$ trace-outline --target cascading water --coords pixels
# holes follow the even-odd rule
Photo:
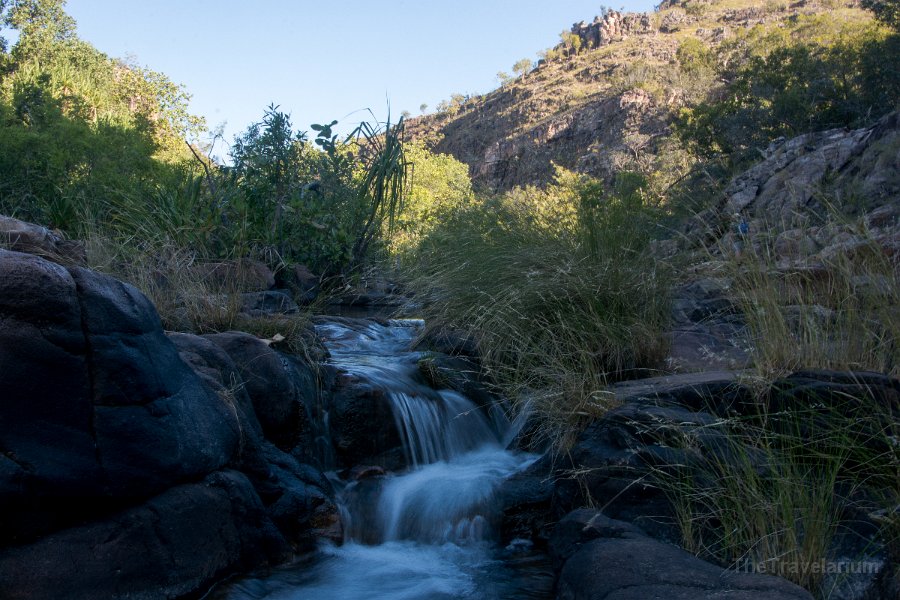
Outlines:
[[[341,547],[324,547],[315,558],[261,579],[248,579],[230,587],[222,599],[311,600],[475,598],[479,599],[546,598],[548,578],[541,572],[527,580],[501,560],[490,542],[489,521],[491,498],[496,487],[507,477],[528,465],[536,457],[508,450],[503,443],[514,435],[514,426],[497,410],[490,419],[464,395],[448,390],[435,390],[417,380],[416,373],[421,353],[408,350],[422,323],[414,320],[389,321],[387,325],[365,320],[334,319],[316,326],[337,369],[383,391],[389,400],[409,467],[406,472],[381,478],[374,493],[344,505],[346,540]],[[344,489],[345,499],[354,496],[356,481]]]

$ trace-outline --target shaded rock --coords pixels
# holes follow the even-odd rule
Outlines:
[[[479,355],[476,342],[467,332],[440,327],[442,328],[426,328],[420,338],[416,340],[413,349],[418,350],[428,350],[451,356],[462,356],[477,359]]]
[[[318,297],[320,278],[311,272],[305,265],[300,264],[296,264],[281,270],[276,273],[276,281],[283,287],[289,290],[293,296],[294,300],[301,305],[306,305],[311,303]]]
[[[178,597],[203,591],[219,578],[236,570],[249,570],[265,564],[283,561],[289,557],[289,548],[267,517],[251,485],[243,475],[228,471],[212,474],[200,483],[177,486],[141,505],[113,515],[106,520],[61,531],[32,544],[0,550],[0,578],[3,598],[37,600],[47,599],[92,600],[97,598],[143,600]]]
[[[318,392],[315,374],[310,366],[284,356],[256,337],[242,332],[219,333],[204,336],[223,349],[233,361],[237,368],[266,438],[272,441],[281,448],[288,450],[304,440],[310,431],[310,421],[306,406],[314,405]]]
[[[330,418],[332,442],[339,465],[349,467],[362,463],[380,466],[390,470],[402,468],[406,463],[390,400],[384,391],[351,374],[337,372],[335,376],[330,399]]]
[[[741,414],[757,411],[750,391],[738,381],[738,371],[707,371],[706,372],[671,375],[617,383],[610,388],[620,403],[644,402],[648,401],[657,404],[674,404],[698,411],[709,411],[721,416],[725,416],[736,413]]]
[[[525,539],[541,545],[545,544],[555,521],[553,507],[554,482],[551,461],[545,457],[524,471],[516,473],[503,481],[495,492],[495,505],[500,523],[499,529],[501,541],[504,545],[516,539]]]
[[[289,294],[279,290],[269,290],[261,292],[249,292],[241,294],[241,312],[253,316],[266,316],[276,314],[281,314],[286,315],[299,313],[299,308]]]
[[[472,359],[464,356],[449,356],[444,354],[432,353],[419,361],[419,369],[423,376],[430,386],[436,389],[452,389],[464,395],[473,401],[478,407],[486,408],[499,404],[502,400],[489,389],[482,379],[480,365]]]
[[[265,263],[247,258],[242,259],[194,264],[191,268],[195,276],[213,291],[224,292],[242,292],[265,291],[275,287],[275,276]]]
[[[256,472],[249,474],[255,488],[266,508],[267,513],[286,539],[290,541],[295,551],[313,550],[318,539],[325,539],[338,544],[343,540],[343,529],[339,510],[334,500],[334,491],[329,481],[317,468],[297,462],[292,456],[281,451],[269,443],[264,445],[262,450],[268,465],[266,472]]]
[[[8,541],[26,540],[69,523],[83,516],[148,497],[178,483],[204,476],[228,463],[238,446],[238,420],[180,359],[176,349],[163,333],[154,307],[135,288],[86,269],[62,267],[35,256],[0,250],[0,380],[5,398],[0,405],[0,449],[4,458],[0,479],[0,530]]]
[[[698,598],[740,600],[764,598],[768,600],[812,600],[808,592],[784,579],[768,575],[729,571],[701,560],[674,546],[649,538],[634,526],[610,519],[600,513],[582,510],[566,516],[554,531],[550,546],[554,562],[561,565],[557,597],[561,600],[602,599],[613,600],[645,600],[649,598],[665,598],[691,600]]]
[[[337,543],[342,540],[342,528],[339,512],[334,502],[334,492],[329,481],[316,467],[301,463],[266,440],[239,372],[233,361],[223,349],[207,338],[188,334],[170,334],[184,359],[215,388],[227,391],[241,424],[241,442],[239,458],[232,465],[247,475],[261,499],[267,514],[296,551],[311,550],[317,538],[325,538]]]
[[[86,252],[83,242],[68,240],[44,227],[6,216],[0,215],[0,248],[5,248],[13,251],[36,255],[63,265],[84,266],[87,262]]]

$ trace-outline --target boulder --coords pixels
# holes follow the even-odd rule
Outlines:
[[[138,506],[117,513],[104,520],[59,531],[31,544],[0,549],[0,578],[3,598],[29,600],[93,600],[97,598],[139,600],[155,600],[202,593],[215,581],[237,570],[245,571],[270,563],[282,562],[290,557],[290,549],[268,518],[253,488],[244,476],[232,471],[212,473],[201,482],[176,486]]]
[[[241,312],[250,316],[289,315],[299,313],[299,308],[289,294],[283,291],[277,290],[269,290],[260,292],[248,292],[241,294]]]
[[[176,349],[162,331],[157,313],[148,300],[133,287],[79,266],[67,269],[36,256],[0,250],[0,388],[5,392],[0,408],[0,510],[0,530],[7,541],[22,541],[71,523],[83,516],[146,498],[177,484],[202,477],[228,464],[238,447],[239,425],[233,413],[180,359]]]
[[[813,600],[809,592],[781,578],[764,574],[730,571],[704,561],[675,546],[650,538],[634,525],[611,519],[597,511],[579,510],[566,516],[555,528],[550,543],[551,555],[560,572],[556,596],[560,600],[645,600],[649,598],[665,598],[673,600],[693,600],[699,598],[730,600]]]
[[[339,512],[334,500],[334,491],[329,481],[317,468],[301,463],[266,440],[239,370],[226,351],[206,337],[180,333],[169,333],[183,359],[212,387],[228,396],[241,425],[240,454],[231,465],[249,478],[266,509],[266,513],[295,551],[311,550],[316,539],[323,538],[338,543],[342,540],[342,526]]]
[[[84,266],[87,262],[86,251],[83,243],[66,239],[57,233],[41,226],[29,223],[10,217],[0,215],[0,247],[19,252],[33,254],[64,265]]]
[[[311,430],[309,409],[317,404],[318,390],[316,375],[311,366],[300,361],[294,361],[275,350],[261,340],[250,334],[239,332],[228,332],[204,336],[227,353],[236,366],[244,386],[253,404],[254,410],[266,438],[272,441],[281,448],[288,450],[305,441]]]
[[[385,391],[354,375],[342,372],[332,373],[332,383],[329,414],[331,439],[339,466],[348,468],[362,463],[375,465],[394,470],[405,467],[406,463],[390,399]]]
[[[295,264],[278,271],[276,278],[281,287],[288,289],[292,294],[295,301],[302,305],[307,305],[311,303],[318,297],[320,278],[311,272],[305,265],[299,264]]]

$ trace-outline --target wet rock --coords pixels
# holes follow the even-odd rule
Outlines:
[[[645,600],[649,598],[665,598],[691,600],[698,598],[725,598],[737,600],[754,600],[760,598],[771,600],[813,600],[808,592],[784,579],[768,575],[729,571],[701,560],[672,545],[652,539],[632,525],[611,519],[596,511],[580,510],[565,517],[553,532],[550,547],[555,564],[561,565],[556,597],[561,600],[575,600],[600,598],[622,600]]]
[[[547,542],[552,527],[555,522],[553,507],[554,483],[552,463],[550,457],[545,457],[524,471],[514,474],[501,483],[494,496],[500,524],[499,529],[502,544],[507,544],[517,539],[524,539],[542,546]]]
[[[350,467],[361,463],[374,464],[392,470],[404,467],[407,461],[403,454],[400,437],[396,427],[390,400],[384,391],[350,374],[337,373],[330,397],[330,417],[332,441],[340,465]]]
[[[112,515],[104,520],[60,531],[28,545],[10,547],[0,550],[0,579],[3,583],[2,597],[11,599],[48,600],[93,600],[97,598],[143,600],[180,597],[202,591],[219,578],[236,570],[249,570],[267,563],[281,562],[289,557],[289,548],[266,515],[251,485],[243,475],[230,471],[213,473],[199,483],[176,486],[140,505]]]
[[[41,226],[29,223],[10,217],[0,215],[0,248],[39,256],[60,264],[74,266],[84,266],[87,262],[86,251],[83,243],[66,239],[59,234]]]
[[[480,365],[473,359],[462,356],[450,356],[438,353],[431,353],[419,362],[419,369],[428,384],[437,389],[452,389],[464,395],[482,408],[488,408],[501,402],[500,398],[490,390],[483,380]]]

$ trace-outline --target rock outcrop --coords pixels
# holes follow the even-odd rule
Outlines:
[[[736,241],[737,233],[732,225],[736,214],[748,221],[750,247],[761,255],[773,255],[779,268],[810,267],[873,246],[879,248],[889,257],[900,257],[900,113],[893,112],[872,126],[856,130],[836,129],[777,140],[770,145],[763,160],[731,182],[717,205],[700,214],[686,225],[687,239],[693,246],[719,247],[728,251]]]
[[[66,598],[172,598],[197,593],[225,575],[291,559],[294,552],[309,550],[320,536],[340,541],[341,524],[331,485],[312,462],[306,406],[317,392],[314,369],[301,358],[282,355],[251,335],[236,333],[205,337],[164,333],[154,306],[136,288],[76,264],[69,256],[59,256],[59,240],[39,227],[15,225],[38,241],[13,246],[36,254],[0,249],[0,497],[0,578],[3,597],[37,599]]]

